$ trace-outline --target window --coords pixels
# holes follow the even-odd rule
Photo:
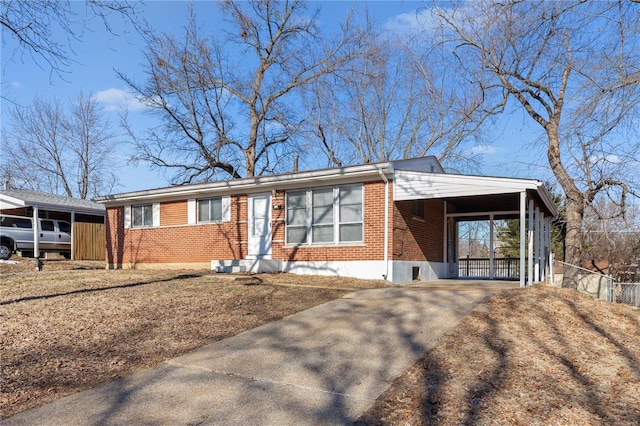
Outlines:
[[[133,216],[132,225],[134,227],[142,227],[153,226],[153,204],[146,204],[144,205],[135,205],[131,207]]]
[[[362,185],[351,185],[332,188],[324,188],[302,191],[286,192],[286,244],[331,244],[341,242],[354,242],[363,241],[363,206]]]
[[[54,226],[54,222],[50,220],[41,220],[41,230],[44,231],[53,231],[55,230]]]
[[[328,243],[333,242],[334,238],[333,234],[334,230],[334,213],[333,215],[334,205],[333,188],[315,190],[311,191],[312,201],[312,242],[317,243]]]
[[[339,209],[340,213],[339,224],[339,241],[343,242],[352,241],[363,241],[363,222],[362,185],[352,185],[354,186],[343,187],[339,188]]]
[[[22,218],[4,217],[4,215],[1,219],[1,226],[6,227],[10,227],[28,229],[32,229],[32,221],[26,218]]]
[[[222,207],[222,197],[216,197],[218,198],[202,199],[197,200],[198,222],[208,222],[221,221],[223,220]]]
[[[424,219],[424,200],[413,200],[412,205],[412,216],[418,218]]]
[[[58,223],[60,232],[67,233],[71,233],[71,226],[68,222],[60,221]]]
[[[287,235],[287,243],[297,244],[306,242],[307,226],[306,199],[306,191],[302,191],[300,192],[291,192],[287,193],[286,201],[287,205],[286,231]]]

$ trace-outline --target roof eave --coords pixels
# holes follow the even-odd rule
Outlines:
[[[196,198],[201,195],[214,193],[220,195],[227,195],[268,191],[272,189],[289,189],[308,186],[312,183],[316,186],[324,184],[345,183],[356,180],[363,181],[379,179],[380,170],[392,174],[390,162],[385,162],[340,168],[257,177],[190,185],[169,187],[97,197],[92,201],[109,206],[123,205],[133,201],[140,202],[192,198]]]

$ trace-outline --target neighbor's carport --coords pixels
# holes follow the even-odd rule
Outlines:
[[[428,199],[440,199],[446,202],[443,218],[443,260],[447,276],[442,278],[455,278],[457,273],[457,220],[489,219],[490,227],[490,243],[494,241],[494,219],[520,219],[520,287],[544,280],[547,268],[551,269],[551,223],[558,214],[551,195],[541,182],[536,180],[448,174],[396,170],[394,177],[393,201]],[[494,255],[493,247],[489,247],[490,276],[493,275]]]
[[[104,234],[104,228],[105,207],[100,204],[87,200],[27,190],[0,190],[0,212],[3,214],[32,217],[35,223],[37,218],[42,218],[66,220],[71,223],[71,259],[104,260],[104,235],[101,242],[99,237],[100,231]],[[96,229],[92,229],[92,236],[82,235],[84,229],[80,232],[78,224],[86,224],[95,225]],[[38,227],[34,227],[34,257],[39,257]],[[99,241],[86,243],[88,239]],[[101,257],[97,253],[103,252]]]

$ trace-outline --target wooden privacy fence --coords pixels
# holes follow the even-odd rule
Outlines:
[[[73,222],[73,259],[78,260],[105,260],[106,234],[106,228],[105,224],[97,223]]]

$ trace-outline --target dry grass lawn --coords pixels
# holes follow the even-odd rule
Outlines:
[[[435,348],[401,376],[360,420],[359,424],[437,425],[640,425],[640,311],[629,306],[611,304],[584,296],[573,291],[545,286],[538,286],[524,290],[506,290],[496,294],[476,309],[456,327],[442,337]]]
[[[182,353],[342,296],[349,290],[385,286],[382,282],[322,277],[308,277],[274,274],[235,278],[206,271],[106,271],[102,262],[45,261],[42,272],[35,272],[33,263],[23,261],[17,265],[0,264],[0,410],[0,419],[151,366]]]
[[[0,264],[0,417],[5,417],[150,366],[194,348],[343,295],[348,289],[385,286],[382,282],[275,274],[247,277],[237,281],[205,271],[105,271],[100,263],[46,262],[42,272],[19,272],[33,266]],[[539,286],[524,290],[506,290],[494,295],[438,341],[437,346],[395,381],[358,423],[363,424],[429,425],[640,425],[640,311],[629,306],[608,304],[568,290]]]

